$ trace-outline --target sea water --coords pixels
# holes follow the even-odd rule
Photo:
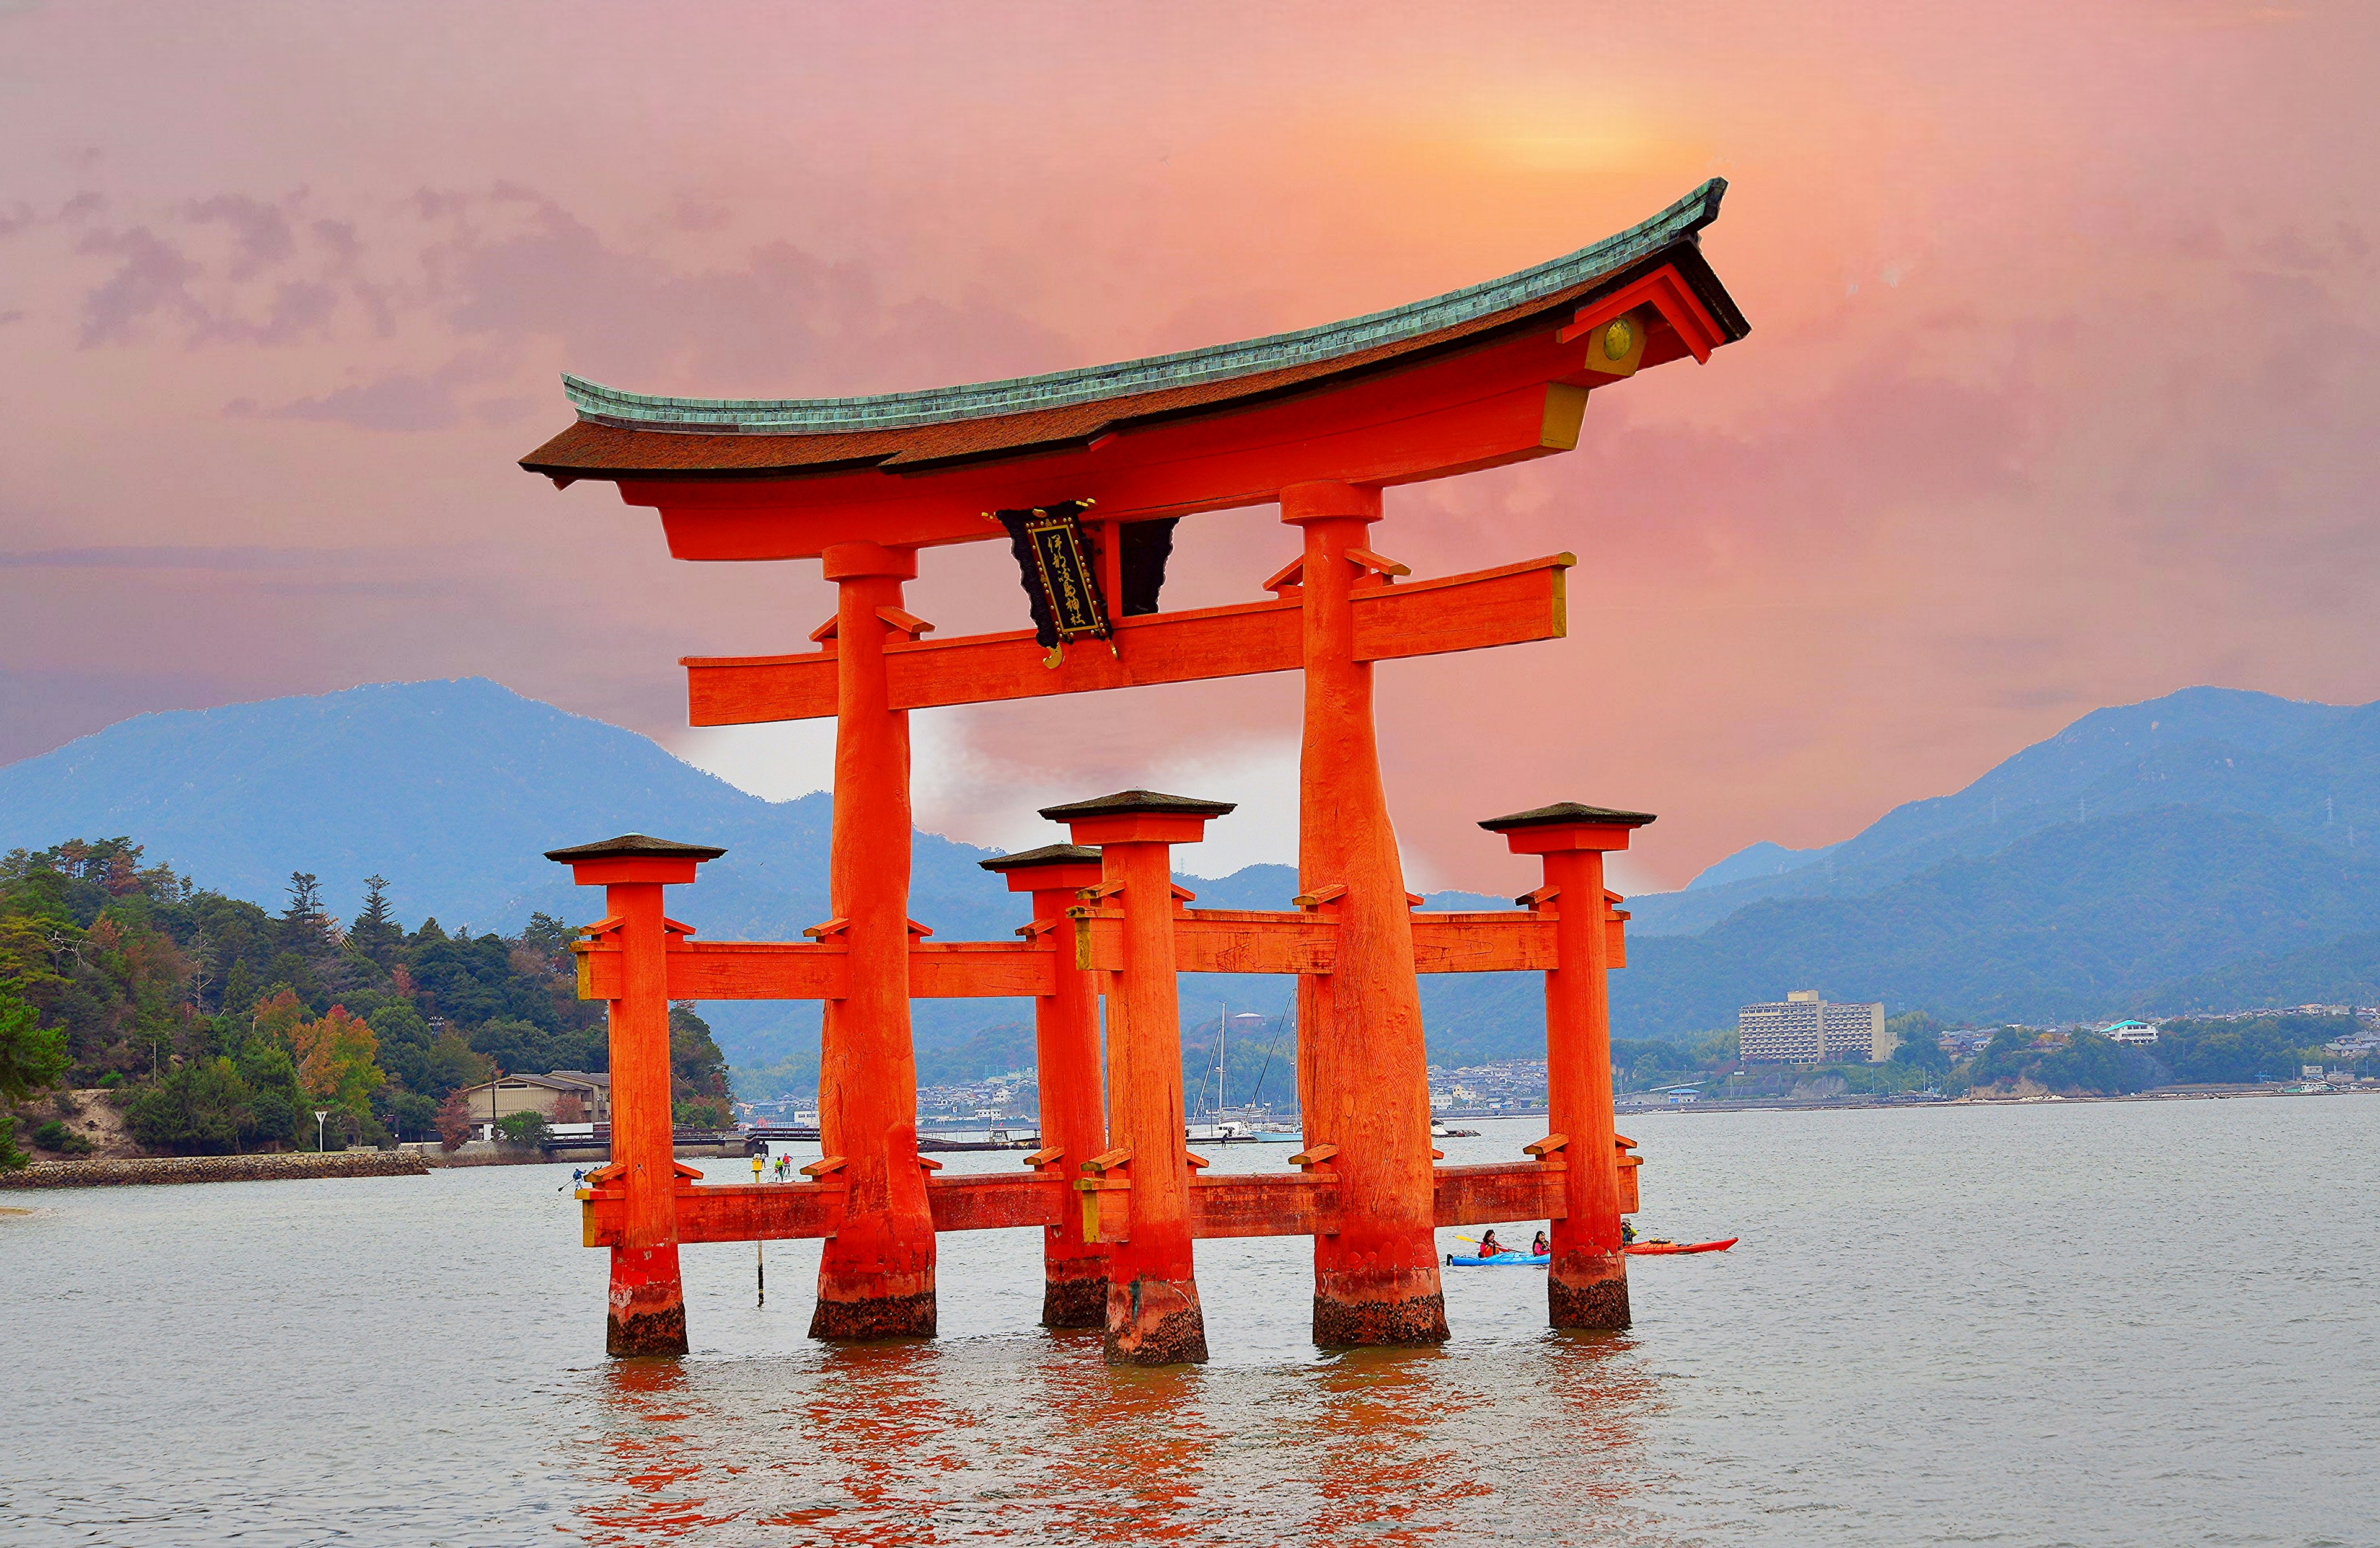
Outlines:
[[[1303,1239],[1205,1242],[1196,1251],[1212,1362],[1183,1371],[1110,1371],[1094,1335],[1041,1332],[1034,1232],[942,1237],[939,1340],[851,1349],[806,1339],[815,1244],[771,1244],[761,1306],[750,1243],[685,1250],[692,1357],[679,1362],[610,1362],[601,1352],[605,1254],[582,1249],[565,1166],[461,1169],[416,1177],[0,1194],[34,1214],[0,1220],[0,1291],[10,1363],[0,1411],[0,1541],[10,1544],[1283,1542],[2380,1544],[2380,1100],[2312,1097],[1627,1117],[1645,1156],[1643,1227],[1682,1239],[1740,1236],[1729,1253],[1631,1261],[1634,1327],[1609,1337],[1548,1333],[1537,1271],[1446,1270],[1451,1341],[1439,1350],[1318,1352],[1308,1344],[1309,1247]],[[1451,1162],[1515,1158],[1541,1124],[1488,1122],[1480,1139],[1442,1141]],[[1284,1147],[1216,1149],[1218,1171],[1282,1166]],[[1012,1152],[950,1156],[950,1172],[1014,1168]]]

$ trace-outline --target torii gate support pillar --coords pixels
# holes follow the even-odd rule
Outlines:
[[[1382,514],[1379,490],[1334,482],[1309,482],[1281,490],[1282,520],[1303,529],[1302,591],[1305,707],[1300,780],[1300,883],[1340,920],[1340,946],[1332,973],[1299,977],[1297,1015],[1300,1088],[1307,1145],[1335,1144],[1342,1214],[1338,1235],[1316,1237],[1313,1338],[1324,1347],[1428,1345],[1445,1341],[1448,1330],[1435,1245],[1430,1112],[1409,905],[1379,767],[1373,708],[1373,664],[1355,658],[1353,598],[1358,588],[1387,585],[1389,574],[1365,547],[1366,527]]]
[[[606,1330],[606,1352],[616,1357],[684,1355],[688,1347],[678,1249],[676,1205],[678,1176],[674,1152],[667,958],[669,924],[663,910],[663,885],[694,882],[698,864],[724,853],[717,847],[685,845],[633,835],[548,852],[548,859],[572,865],[577,884],[605,886],[607,918],[593,930],[618,935],[621,958],[619,993],[608,1003],[609,1058],[613,1113],[610,1163],[589,1181],[625,1192],[624,1236],[612,1249]]]
[[[1082,1188],[1120,1191],[1127,1201],[1128,1235],[1110,1247],[1103,1349],[1110,1364],[1159,1366],[1207,1360],[1208,1348],[1193,1261],[1178,994],[1175,898],[1170,863],[1171,845],[1199,841],[1207,820],[1233,811],[1232,805],[1136,791],[1042,810],[1043,818],[1068,823],[1075,843],[1099,847],[1104,864],[1098,897],[1121,908],[1123,966],[1111,976],[1108,1004],[1110,1152],[1093,1162]]]
[[[848,1194],[844,1222],[822,1250],[810,1336],[851,1341],[934,1335],[937,1325],[935,1237],[917,1148],[916,1068],[910,1025],[908,898],[911,865],[910,746],[906,713],[891,708],[883,647],[900,612],[903,582],[917,576],[916,551],[855,541],[829,545],[821,555],[824,577],[836,584],[837,725],[830,861],[830,903],[848,947],[849,993],[826,1004],[822,1023],[820,1116],[823,1154],[842,1156]]]
[[[1627,848],[1632,830],[1654,821],[1650,815],[1567,803],[1488,821],[1480,825],[1505,835],[1512,852],[1541,857],[1546,885],[1536,900],[1554,909],[1557,965],[1546,973],[1549,1128],[1564,1137],[1568,1213],[1553,1223],[1548,1281],[1548,1323],[1559,1329],[1615,1330],[1629,1326],[1631,1314],[1622,1240],[1610,1054],[1609,981],[1611,949],[1606,920],[1604,853]]]
[[[1081,890],[1100,885],[1103,873],[1100,851],[1070,845],[1056,845],[978,863],[1005,879],[1010,891],[1030,894],[1033,922],[1027,928],[1038,939],[1057,931],[1051,993],[1035,998],[1039,1134],[1043,1149],[1032,1159],[1070,1178],[1107,1150],[1099,1023],[1099,988],[1092,972],[1078,967],[1068,912]],[[1041,1323],[1050,1328],[1100,1328],[1106,1324],[1110,1249],[1102,1243],[1082,1241],[1079,1226],[1062,1223],[1044,1228],[1045,1292]]]

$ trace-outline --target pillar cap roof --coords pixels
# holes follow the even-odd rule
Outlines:
[[[996,873],[1038,867],[1071,864],[1102,864],[1101,851],[1091,847],[1061,843],[1049,845],[1023,852],[985,859],[978,862],[981,869]]]
[[[1090,817],[1142,814],[1219,817],[1235,811],[1236,803],[1211,801],[1138,789],[1134,789],[1087,800],[1040,809],[1039,815],[1047,820],[1063,822]]]
[[[1562,802],[1480,822],[1479,827],[1496,833],[1536,827],[1574,824],[1634,827],[1648,825],[1657,820],[1655,814],[1591,806],[1574,802]]]
[[[686,844],[633,833],[600,841],[546,851],[545,858],[559,863],[570,863],[614,859],[678,859],[702,861],[718,859],[728,851],[722,847]]]

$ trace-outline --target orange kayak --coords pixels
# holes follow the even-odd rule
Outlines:
[[[1622,1249],[1629,1255],[1659,1255],[1698,1253],[1728,1250],[1741,1238],[1730,1238],[1695,1243],[1681,1243],[1663,1241],[1645,1241],[1628,1244]]]

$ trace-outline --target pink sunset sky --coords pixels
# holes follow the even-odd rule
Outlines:
[[[471,674],[643,732],[771,797],[818,787],[829,740],[814,727],[688,733],[678,655],[791,650],[832,604],[814,563],[703,567],[667,559],[656,520],[596,484],[559,493],[514,463],[568,421],[559,371],[648,392],[795,396],[895,390],[1122,359],[1301,326],[1431,295],[1561,254],[1642,218],[1714,174],[1732,186],[1705,249],[1754,324],[1748,340],[1597,394],[1574,455],[1392,493],[1374,543],[1428,575],[1573,550],[1568,640],[1381,668],[1383,758],[1415,882],[1510,890],[1532,875],[1474,822],[1561,798],[1660,812],[1621,876],[1633,890],[1672,885],[1751,840],[1826,844],[1904,800],[1948,791],[2089,710],[2205,682],[2340,702],[2380,698],[2380,322],[2374,301],[2380,11],[2350,5],[994,6],[17,4],[0,10],[0,762],[30,756],[133,713]],[[1032,807],[1138,784],[1247,803],[1192,867],[1292,859],[1297,684],[1282,676],[919,715],[919,823],[981,844],[1046,842]],[[1269,508],[1185,521],[1168,605],[1248,599],[1296,542]],[[931,553],[910,605],[951,632],[1020,625],[1023,602],[1005,552],[993,543]]]

